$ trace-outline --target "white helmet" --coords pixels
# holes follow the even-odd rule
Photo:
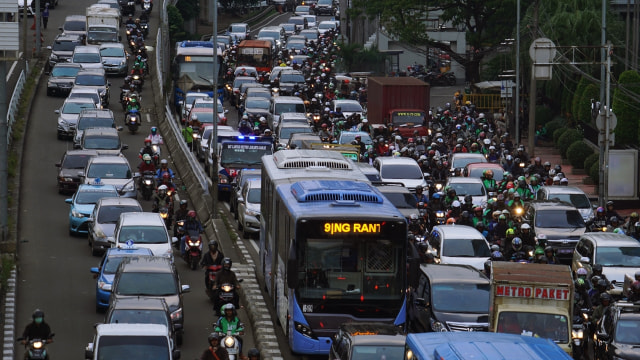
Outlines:
[[[259,118],[259,121],[262,123],[266,122],[266,118],[263,116]]]
[[[485,114],[483,113],[479,113],[478,117],[479,119],[483,119],[485,118]]]
[[[453,208],[457,208],[461,206],[461,204],[458,200],[454,200],[456,201],[453,201],[451,205]]]
[[[192,120],[196,121],[198,120],[198,116],[195,114],[194,113],[191,117]]]
[[[169,188],[165,185],[162,185],[158,187],[158,191],[165,191]]]

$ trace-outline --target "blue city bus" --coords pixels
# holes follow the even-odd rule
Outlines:
[[[567,360],[572,359],[568,354],[550,339],[510,334],[485,332],[428,332],[430,333],[408,334],[406,340],[404,360],[522,360],[526,359],[533,360]]]
[[[224,66],[225,66],[221,50],[217,48],[217,69],[213,70],[214,47],[212,43],[207,41],[184,41],[177,44],[176,51],[172,66],[172,73],[174,81],[174,101],[177,108],[179,102],[188,91],[197,91],[212,92],[213,88],[214,76],[217,76],[219,87],[223,85]]]
[[[352,322],[377,321],[403,326],[406,319],[405,297],[407,286],[407,223],[402,214],[371,184],[346,180],[306,180],[279,185],[274,196],[276,211],[273,215],[277,224],[271,231],[277,245],[277,256],[273,257],[277,316],[284,330],[293,353],[320,355],[327,355],[331,345],[332,337],[343,323]]]
[[[272,142],[268,141],[261,141],[260,136],[245,136],[241,135],[233,139],[224,139],[219,142],[218,186],[219,198],[229,196],[233,185],[234,179],[237,175],[238,171],[245,168],[259,168],[263,156],[272,154]]]
[[[275,304],[278,296],[273,275],[276,271],[276,264],[273,260],[277,247],[275,232],[278,225],[274,200],[277,186],[282,184],[291,183],[302,180],[350,180],[369,183],[369,180],[358,166],[336,151],[326,150],[316,150],[297,149],[293,150],[282,150],[262,158],[261,211],[260,220],[261,224],[259,254],[260,262],[258,272],[265,280],[268,293]]]

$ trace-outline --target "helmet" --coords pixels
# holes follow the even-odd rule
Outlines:
[[[592,271],[594,275],[601,275],[603,270],[602,265],[600,264],[594,264],[592,267]]]
[[[39,309],[35,309],[33,313],[32,312],[32,317],[33,319],[40,318],[44,318],[44,314],[45,315],[43,311]]]
[[[261,123],[265,123],[266,122],[266,118],[263,116],[262,115],[259,119],[259,120]]]
[[[544,249],[545,253],[549,252],[553,252],[554,251],[553,247],[549,246],[546,246]]]
[[[151,132],[154,136],[157,132],[157,129],[154,125],[154,127],[151,127]]]
[[[605,301],[610,302],[612,299],[610,294],[606,293],[601,293],[600,296],[600,301],[603,302]],[[605,281],[606,283],[606,280],[602,279],[599,281]]]
[[[576,287],[582,289],[586,287],[585,281],[582,279],[580,278],[576,280]]]
[[[519,250],[522,246],[522,241],[519,237],[515,237],[512,241],[512,247],[517,250]]]
[[[145,138],[144,141],[145,145],[150,145],[152,143],[151,139],[147,138]]]
[[[514,229],[510,228],[508,228],[505,233],[505,235],[515,235],[515,233]]]
[[[235,305],[234,307],[233,303],[227,303],[221,307],[221,312],[224,313],[228,310],[230,310],[234,312],[235,314]]]
[[[607,208],[609,206],[613,206],[614,204],[614,202],[610,200],[609,201],[608,200],[606,204]]]
[[[184,206],[188,205],[188,201],[186,199],[182,199],[182,201],[181,199],[179,205],[181,206],[185,205]]]
[[[495,261],[503,260],[503,254],[499,251],[493,251],[491,254],[491,260],[497,260]]]
[[[544,250],[541,248],[536,248],[535,253],[535,255],[544,255]]]
[[[219,340],[219,335],[215,332],[211,332],[213,333],[210,333],[208,337],[208,340],[209,344],[212,340],[216,339],[214,340]]]
[[[259,357],[260,355],[259,349],[253,348],[249,350],[247,354],[247,357],[251,358],[252,357]]]
[[[585,268],[581,268],[577,270],[576,274],[579,276],[587,276],[588,274],[587,270]]]
[[[521,225],[521,230],[528,230],[530,229],[530,225],[526,223],[525,223]]]
[[[416,186],[415,190],[417,191],[415,192],[422,191],[423,191],[423,187],[422,185],[418,185],[419,186]]]
[[[605,211],[603,207],[598,207],[596,210],[597,213],[604,213]]]
[[[168,187],[165,185],[161,185],[158,187],[158,191],[167,191]]]
[[[190,210],[187,214],[187,217],[194,219],[196,218],[196,212],[194,210]]]
[[[168,165],[168,161],[166,159],[162,159],[160,162],[161,165]]]
[[[491,245],[491,248],[490,248],[492,252],[499,251],[500,249],[499,245],[495,244]]]
[[[217,240],[210,240],[208,244],[209,249],[210,248],[213,247],[216,249],[218,248],[218,244]]]
[[[226,257],[223,261],[223,268],[227,269],[228,271],[231,268],[232,264],[232,260],[230,258]]]
[[[595,275],[591,277],[591,284],[592,282],[593,286],[595,286],[601,278],[600,276],[596,275]]]
[[[461,205],[459,201],[458,200],[454,200],[456,201],[453,201],[451,205],[453,209],[454,208],[460,208]]]
[[[151,156],[148,154],[144,154],[143,157],[143,161],[151,161]]]
[[[434,195],[433,193],[433,199],[440,199],[440,195],[439,193],[435,193]]]
[[[615,223],[619,223],[619,218],[618,220],[617,216],[612,216],[609,221],[612,223],[615,222]]]
[[[493,176],[493,171],[489,169],[485,170],[484,170],[483,174],[485,177],[492,178]]]

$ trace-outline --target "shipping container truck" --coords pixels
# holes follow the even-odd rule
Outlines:
[[[367,85],[368,99],[367,106],[367,119],[372,126],[377,129],[384,127],[391,123],[396,128],[404,138],[413,137],[414,131],[418,131],[419,137],[428,135],[428,129],[425,125],[427,121],[430,99],[430,84],[413,77],[367,77]]]
[[[567,354],[571,355],[574,285],[570,267],[565,265],[535,264],[493,261],[491,271],[491,289],[489,319],[489,331],[539,337],[550,339],[560,346]]]
[[[547,339],[509,334],[502,334],[482,332],[427,332],[429,333],[407,334],[406,341],[404,360],[533,360],[567,360],[571,358],[551,340]]]
[[[118,43],[121,39],[119,34],[120,22],[120,15],[118,10],[107,6],[100,6],[103,4],[95,4],[86,8],[87,36],[86,41],[87,45],[98,45],[104,43]]]

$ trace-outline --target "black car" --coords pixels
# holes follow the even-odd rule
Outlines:
[[[381,323],[359,323],[355,322],[342,324],[338,332],[334,335],[329,354],[329,360],[390,359],[399,359],[403,358],[405,339],[405,335],[401,333],[399,328],[391,324]]]
[[[64,62],[55,64],[49,73],[49,77],[47,81],[47,96],[67,96],[71,91],[74,85],[77,75],[81,68],[80,64],[68,63]]]
[[[120,323],[147,324],[158,324],[167,326],[169,331],[169,335],[176,345],[180,345],[176,336],[177,332],[174,325],[171,320],[171,315],[169,308],[164,299],[147,297],[131,297],[129,298],[123,298],[113,301],[110,305],[106,313],[105,320],[105,324]]]
[[[465,265],[458,265],[432,264],[430,265],[421,265],[419,275],[419,285],[411,292],[408,307],[409,329],[414,332],[469,331],[488,331],[488,321],[490,290],[490,281],[485,275],[471,266]]]
[[[54,164],[58,167],[57,179],[58,189],[59,193],[72,193],[76,191],[82,179],[78,176],[78,172],[81,172],[91,158],[96,156],[99,154],[94,150],[67,150],[59,163]]]
[[[76,34],[63,34],[56,35],[56,37],[51,46],[47,46],[47,49],[51,51],[48,62],[44,65],[46,66],[45,72],[49,73],[54,66],[58,63],[64,63],[69,62],[76,46],[80,45],[84,45],[82,37]]]
[[[616,359],[623,360],[635,360],[640,359],[640,317],[640,305],[631,303],[621,302],[617,302],[611,306],[597,325],[596,329],[594,349],[594,358],[610,360]]]

